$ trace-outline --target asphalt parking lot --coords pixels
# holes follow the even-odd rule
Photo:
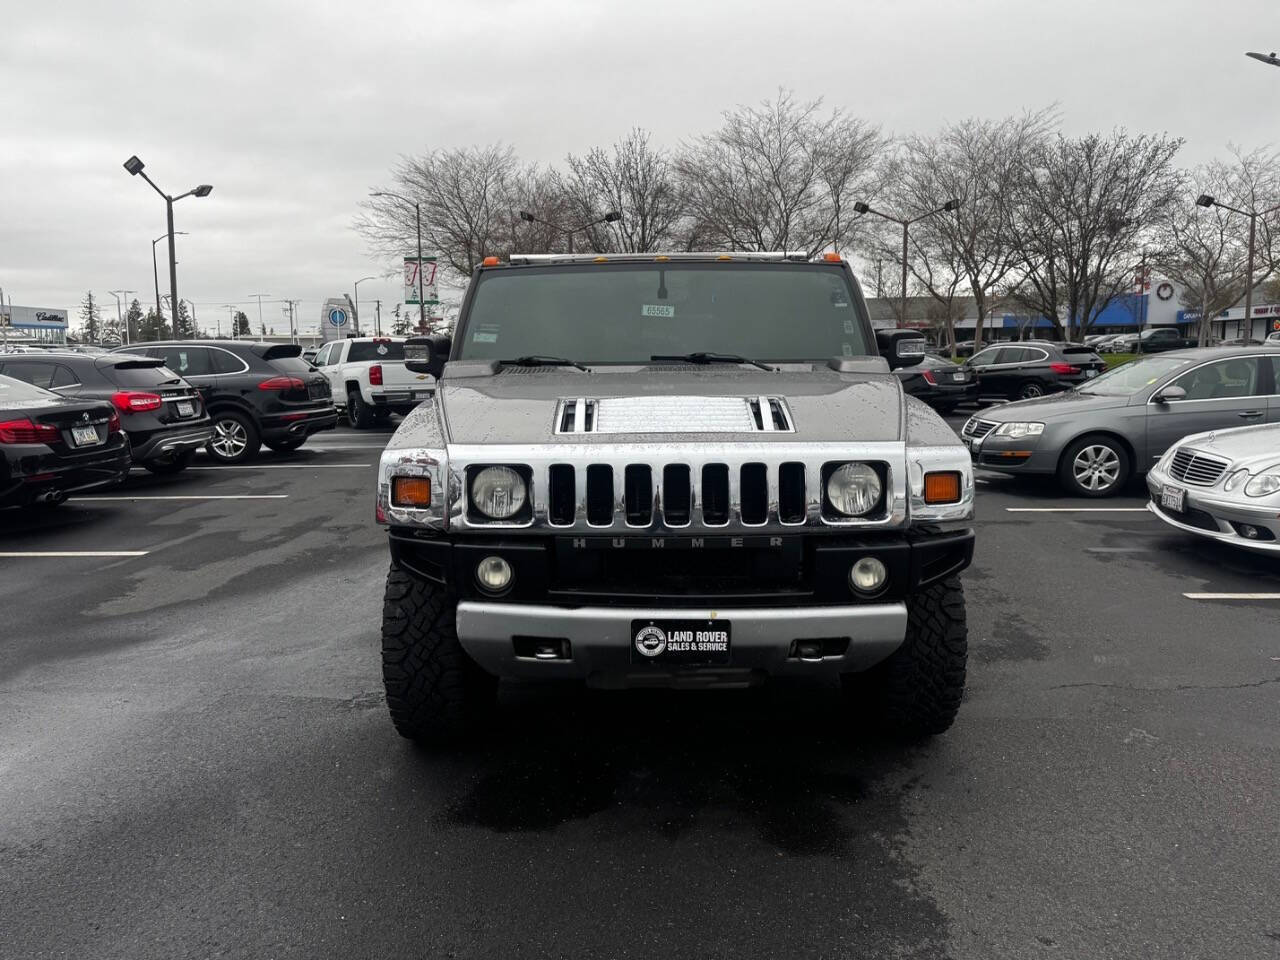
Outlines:
[[[377,639],[387,550],[372,517],[372,480],[385,434],[340,430],[240,469],[198,464],[177,478],[135,472],[127,487],[69,503],[48,518],[0,513],[0,957],[952,957],[1256,957],[1280,955],[1280,600],[1199,599],[1189,595],[1280,593],[1280,563],[1178,536],[1144,511],[1142,491],[1099,503],[1063,498],[1052,485],[980,475],[977,560],[966,576],[971,647],[968,698],[952,731],[910,750],[849,729],[832,692],[777,687],[762,694],[550,695],[538,690],[506,690],[498,728],[468,755],[431,755],[394,735],[382,699]]]

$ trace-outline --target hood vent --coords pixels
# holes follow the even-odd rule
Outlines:
[[[794,432],[795,426],[785,401],[779,397],[646,396],[626,397],[564,399],[558,402],[555,415],[555,434],[664,434]]]

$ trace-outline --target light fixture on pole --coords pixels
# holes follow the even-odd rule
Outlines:
[[[566,228],[542,219],[527,211],[521,210],[517,212],[522,221],[541,224],[559,232],[567,238],[569,255],[574,253],[574,236],[600,224],[618,222],[623,218],[619,211],[609,211],[600,218],[573,228]]]
[[[418,299],[420,318],[420,329],[426,330],[425,307],[423,291],[423,267],[422,236],[420,203],[393,192],[384,191],[370,193],[370,197],[389,198],[394,199],[413,207],[415,214],[415,218],[417,238],[417,259]]]
[[[1261,210],[1243,210],[1226,204],[1207,194],[1200,194],[1195,201],[1195,205],[1205,208],[1216,206],[1233,213],[1247,217],[1249,221],[1248,251],[1245,284],[1246,289],[1244,321],[1243,325],[1244,335],[1247,339],[1252,336],[1252,303],[1255,251],[1256,227],[1258,217],[1267,215],[1280,210],[1280,204]]]
[[[122,165],[131,176],[141,176],[166,202],[167,221],[169,242],[170,276],[170,295],[174,311],[174,336],[178,336],[177,324],[179,303],[176,274],[176,254],[174,236],[173,203],[190,195],[200,198],[207,197],[212,191],[212,185],[203,184],[175,197],[167,194],[150,179],[144,171],[144,163],[134,154]],[[154,243],[153,245],[153,264],[154,262]]]
[[[360,333],[359,323],[358,288],[359,283],[368,280],[376,279],[376,277],[371,276],[360,279],[354,282],[353,289],[354,296],[353,303],[353,318],[356,332]],[[421,272],[421,263],[419,263],[419,272]]]
[[[910,225],[943,212],[950,212],[959,208],[960,203],[959,199],[950,199],[938,208],[912,218],[902,218],[893,216],[874,209],[864,202],[855,202],[853,208],[858,215],[872,214],[902,226],[901,298],[901,323],[905,325],[907,314],[908,250],[908,233]]]
[[[1269,54],[1265,54],[1257,52],[1247,52],[1246,56],[1274,66],[1280,67],[1280,57],[1274,51]]]

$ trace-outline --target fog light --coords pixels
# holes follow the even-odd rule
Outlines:
[[[887,570],[885,566],[879,559],[872,557],[865,557],[858,560],[851,568],[849,574],[849,581],[852,588],[859,593],[872,594],[880,591],[884,586],[887,580]]]
[[[1240,524],[1240,533],[1245,537],[1251,539],[1259,539],[1259,532],[1257,528],[1248,524]]]
[[[476,571],[476,581],[480,588],[487,593],[496,594],[505,591],[509,586],[513,577],[513,573],[509,563],[500,557],[491,556],[483,559],[478,565]]]

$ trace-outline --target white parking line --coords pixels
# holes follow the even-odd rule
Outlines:
[[[1127,553],[1150,552],[1152,548],[1142,547],[1087,547],[1085,552],[1100,553]]]
[[[0,558],[101,558],[138,557],[147,555],[150,551],[18,551],[0,552]]]
[[[1280,593],[1199,593],[1187,592],[1182,595],[1186,598],[1196,600],[1280,600]]]
[[[233,469],[246,469],[250,470],[265,469],[325,469],[370,467],[370,463],[326,463],[322,464],[235,464],[212,466],[193,466],[186,468],[190,470],[219,471]]]
[[[151,501],[172,501],[269,500],[286,499],[290,495],[281,495],[137,495],[99,496],[74,496],[74,502],[95,502],[136,501],[140,500]]]
[[[1053,508],[1005,508],[1006,512],[1017,513],[1074,513],[1078,512],[1091,513],[1149,513],[1145,507],[1132,507],[1128,508],[1118,507],[1057,507]]]

